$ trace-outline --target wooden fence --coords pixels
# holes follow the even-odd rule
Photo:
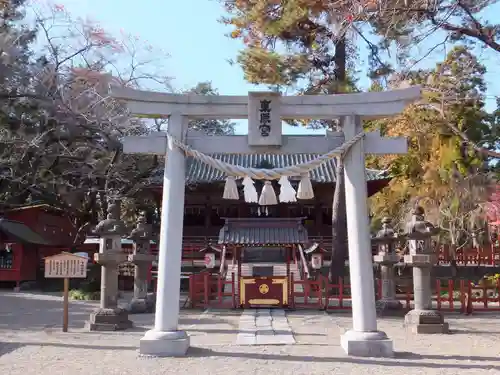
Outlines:
[[[500,280],[496,281],[495,285],[476,285],[468,280],[437,279],[435,283],[433,293],[433,308],[443,311],[463,312],[468,311],[500,311]],[[309,309],[347,311],[351,309],[350,285],[344,283],[342,279],[335,283],[330,283],[326,277],[321,277],[317,280],[295,280],[291,276],[289,291],[289,309]],[[234,273],[228,279],[222,278],[218,275],[207,272],[189,276],[189,308],[239,308],[238,293],[239,295],[238,284]],[[403,309],[410,310],[413,306],[413,291],[410,285],[397,285],[397,299],[401,302]],[[381,280],[376,280],[376,286],[374,292],[377,300],[381,297]]]
[[[459,265],[467,265],[471,264],[476,265],[487,265],[500,266],[500,248],[494,244],[486,245],[480,248],[464,248],[457,250],[454,255],[448,245],[436,245],[436,252],[438,255],[438,264],[447,264],[454,260]]]

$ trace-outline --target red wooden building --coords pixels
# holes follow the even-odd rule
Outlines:
[[[43,204],[22,207],[5,211],[0,220],[0,281],[14,282],[19,286],[20,281],[35,281],[40,274],[40,263],[45,257],[59,252],[73,244],[76,232],[71,220],[63,211],[49,206]]]

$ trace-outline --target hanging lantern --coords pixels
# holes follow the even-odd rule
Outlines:
[[[205,266],[207,269],[211,269],[215,267],[215,254],[213,253],[206,253],[204,257],[204,262]]]
[[[322,266],[322,254],[313,254],[311,257],[311,264],[313,269],[320,269]]]

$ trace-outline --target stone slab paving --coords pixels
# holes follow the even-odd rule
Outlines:
[[[83,322],[96,304],[87,302],[70,303],[70,333],[61,333],[62,301],[60,297],[0,292],[0,374],[19,375],[148,375],[152,373],[174,375],[211,375],[223,373],[233,374],[280,375],[286,374],[301,375],[385,375],[393,373],[408,375],[484,375],[500,373],[500,315],[477,314],[467,317],[459,315],[448,315],[447,320],[454,331],[451,335],[416,336],[402,327],[402,318],[379,318],[379,328],[385,331],[394,341],[396,356],[392,359],[370,358],[354,358],[346,356],[339,345],[339,335],[351,327],[352,321],[349,314],[328,314],[318,311],[303,311],[287,312],[287,320],[297,342],[293,345],[256,345],[240,346],[234,345],[238,335],[241,311],[203,311],[185,310],[181,312],[180,327],[187,330],[191,337],[191,348],[186,358],[139,358],[137,351],[139,340],[153,324],[153,314],[131,315],[136,327],[129,331],[108,333],[86,332],[82,330]]]
[[[294,344],[295,340],[284,310],[280,309],[249,309],[242,312],[239,323],[239,332],[236,339],[236,345],[279,345]]]

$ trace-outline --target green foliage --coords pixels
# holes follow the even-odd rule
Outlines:
[[[156,86],[163,84],[171,91],[171,87],[163,66],[156,63],[164,58],[150,46],[123,32],[119,39],[110,35],[98,25],[83,19],[74,19],[59,5],[47,11],[34,4],[31,10],[35,15],[35,23],[38,29],[30,30],[23,26],[22,0],[0,2],[4,22],[0,27],[0,186],[0,209],[14,207],[35,201],[61,208],[73,216],[76,229],[83,229],[105,217],[107,196],[111,193],[123,198],[123,211],[126,221],[131,221],[138,207],[154,207],[152,193],[146,187],[150,182],[150,178],[162,165],[161,157],[123,154],[121,141],[124,136],[145,134],[162,129],[167,120],[159,116],[151,121],[130,117],[122,103],[109,96],[109,73],[113,73],[113,84],[138,88],[151,81]],[[191,121],[190,127],[211,134],[234,134],[234,123],[220,120]],[[189,92],[205,95],[218,95],[217,91],[206,81],[196,86]],[[31,51],[35,36],[38,37],[36,50]]]
[[[69,290],[69,299],[72,300],[79,300],[86,301],[99,300],[100,298],[100,292],[90,292],[79,289]]]
[[[88,268],[87,278],[78,285],[78,289],[86,293],[100,292],[101,280],[101,271],[102,267],[96,263],[91,263]]]
[[[393,216],[401,227],[405,224],[409,209],[417,202],[426,208],[427,218],[440,226],[443,232],[441,240],[458,247],[470,242],[472,233],[480,234],[485,228],[486,215],[485,206],[492,182],[487,165],[488,159],[474,150],[458,136],[449,130],[447,122],[452,123],[474,143],[479,143],[489,139],[494,146],[494,119],[484,108],[486,87],[484,79],[485,68],[466,47],[458,47],[450,51],[446,59],[432,70],[413,72],[411,83],[422,84],[424,88],[425,104],[410,107],[400,116],[391,120],[375,121],[368,124],[369,128],[381,127],[390,136],[403,135],[409,137],[409,154],[368,159],[371,167],[388,169],[394,178],[389,187],[371,199],[373,213],[377,221],[384,216]]]
[[[235,123],[227,120],[211,119],[201,119],[199,120],[190,120],[189,126],[191,129],[201,131],[207,134],[212,135],[230,135],[234,134],[234,129]],[[186,93],[211,96],[219,95],[218,91],[212,86],[211,82],[200,82],[195,87],[190,90],[189,89]]]
[[[237,62],[242,66],[246,80],[253,83],[261,83],[279,87],[294,88],[298,93],[305,94],[334,93],[349,92],[354,79],[346,77],[346,71],[354,72],[357,55],[356,47],[349,37],[341,32],[336,33],[326,20],[331,6],[328,1],[295,0],[281,1],[257,0],[223,1],[229,16],[222,21],[235,27],[230,37],[243,40],[246,47],[238,56]]]

